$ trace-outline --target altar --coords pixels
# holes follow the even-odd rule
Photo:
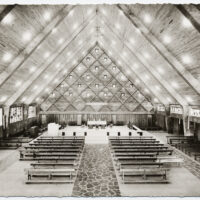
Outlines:
[[[107,124],[107,122],[103,120],[89,120],[91,121],[87,121],[87,124],[89,128],[97,127],[101,126],[99,127],[105,128]]]

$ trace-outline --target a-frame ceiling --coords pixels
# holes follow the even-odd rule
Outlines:
[[[20,5],[0,6],[0,103],[9,106],[16,103],[43,103],[59,84],[70,74],[73,69],[77,67],[96,44],[102,49],[126,76],[151,103],[155,103],[188,105],[200,105],[200,69],[199,65],[200,61],[200,23],[199,25],[200,17],[199,5],[174,5],[166,4],[146,5],[135,4],[131,5],[33,5]]]

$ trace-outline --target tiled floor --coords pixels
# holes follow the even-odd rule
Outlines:
[[[109,150],[109,146],[106,144],[86,144],[82,159],[77,176],[74,186],[72,194],[72,196],[80,196],[84,197],[99,196],[105,196],[109,197],[120,196],[120,193],[118,184],[111,157]]]

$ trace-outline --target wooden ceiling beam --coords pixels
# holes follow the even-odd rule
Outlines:
[[[171,66],[185,81],[191,88],[194,91],[199,95],[200,95],[200,88],[199,86],[200,82],[196,79],[194,77],[190,72],[186,70],[186,69],[172,54],[156,37],[152,34],[132,12],[127,5],[118,5],[117,6],[124,14],[130,21],[133,25],[135,27],[140,29],[143,36],[155,50],[164,58],[167,63],[171,65]]]
[[[48,82],[38,89],[33,95],[28,98],[27,102],[30,103],[34,102],[36,98],[41,96],[44,92],[45,88],[47,88],[50,83],[54,80],[61,75],[61,77],[59,83],[54,87],[52,89],[50,92],[50,93],[55,90],[55,89],[66,77],[72,70],[73,67],[69,69],[67,74],[63,74],[63,69],[64,69],[66,65],[70,64],[74,59],[75,58],[77,59],[78,56],[82,55],[82,52],[86,50],[86,46],[92,42],[93,38],[89,36],[88,39],[90,39],[89,41],[86,39],[81,46],[79,44],[79,48],[75,48],[76,50],[72,53],[74,54],[70,56],[70,60],[69,60],[63,64],[62,63],[63,67],[60,69],[59,69],[56,71],[55,72],[51,78],[49,78]],[[79,58],[79,63],[77,64],[78,66],[82,59],[82,58]],[[40,104],[45,101],[46,97],[41,103]]]
[[[104,36],[105,42],[102,42],[103,48],[106,49],[111,49],[112,52],[115,56],[112,57],[115,62],[117,62],[116,59],[117,58],[121,58],[119,59],[123,62],[122,65],[125,66],[138,78],[151,93],[155,97],[163,104],[166,104],[166,99],[161,96],[159,96],[156,94],[154,89],[152,88],[145,82],[137,71],[137,70],[134,71],[131,67],[130,69],[130,64],[122,58],[121,54],[119,52],[121,51],[115,51],[117,50],[113,48],[112,45],[109,45],[109,38],[106,36]],[[135,81],[130,77],[130,79],[133,83]],[[154,104],[154,102],[150,102],[153,104]]]
[[[172,96],[178,102],[182,105],[188,105],[188,104],[169,84],[163,77],[161,77],[159,73],[146,61],[145,60],[137,51],[132,52],[134,51],[124,42],[124,38],[121,38],[119,34],[115,31],[112,29],[110,24],[108,24],[109,20],[105,18],[104,23],[109,30],[110,28],[110,32],[111,32],[116,36],[117,40],[125,46],[133,56],[137,58],[137,59],[145,68],[154,78],[154,79],[158,80],[158,81],[162,87],[164,87],[171,97]]]
[[[64,42],[63,43],[61,47],[56,51],[55,55],[51,55],[51,57],[44,63],[42,65],[38,70],[34,72],[33,76],[29,79],[21,86],[19,90],[18,90],[9,98],[5,104],[8,106],[12,105],[18,98],[23,95],[25,91],[29,88],[34,81],[36,81],[39,76],[46,71],[47,68],[51,66],[52,63],[56,60],[59,55],[61,55],[70,44],[70,43],[74,41],[82,31],[86,29],[87,26],[91,23],[92,23],[91,19],[94,19],[94,16],[92,16],[90,17],[82,23],[82,25],[77,28],[72,35],[72,38],[68,38],[68,40]]]
[[[26,60],[30,58],[40,44],[44,42],[46,38],[50,35],[53,28],[58,26],[64,19],[68,14],[75,6],[64,6],[62,10],[58,12],[58,13],[50,23],[31,41],[22,52],[18,54],[13,61],[0,75],[0,87],[14,74],[16,70],[20,68],[25,62]]]
[[[175,5],[176,8],[187,18],[196,29],[200,34],[200,24],[190,13],[184,5],[178,4],[180,5]],[[198,11],[199,13],[199,10],[197,10]],[[190,6],[192,6],[191,4]],[[198,7],[196,8],[198,9]]]

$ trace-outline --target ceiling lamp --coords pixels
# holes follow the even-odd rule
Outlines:
[[[12,54],[10,52],[6,52],[3,56],[3,58],[2,58],[4,62],[9,62],[12,58]]]
[[[87,97],[91,96],[89,95],[91,94],[87,93]]]
[[[192,25],[190,21],[190,20],[185,17],[183,17],[182,21],[182,25],[186,28],[188,28],[192,27]]]
[[[117,86],[114,84],[111,86],[114,88]]]
[[[167,100],[170,104],[172,100],[171,99],[171,98],[167,97]]]
[[[55,97],[55,93],[52,93],[51,96],[54,97]]]
[[[97,66],[95,66],[95,70],[98,71],[99,67]]]
[[[64,40],[65,39],[61,38],[58,40],[58,44],[62,44]]]
[[[52,31],[53,35],[54,34],[57,32],[57,28],[53,28]]]
[[[173,87],[177,89],[178,88],[180,87],[178,86],[177,82],[173,82],[171,83]]]
[[[95,87],[98,88],[99,86],[99,84],[95,84]]]
[[[38,87],[36,84],[33,89],[36,90]]]
[[[107,93],[104,93],[105,98],[107,95]]]
[[[87,74],[86,79],[90,79],[90,76],[88,75]]]
[[[107,57],[104,57],[104,61],[107,61]]]
[[[72,96],[74,94],[70,93],[69,92],[69,96]]]
[[[135,44],[135,39],[133,38],[131,38],[130,41],[131,44]]]
[[[81,86],[80,82],[78,85],[79,89]]]
[[[122,93],[121,96],[124,97],[125,95],[125,93]]]
[[[50,55],[50,53],[49,52],[45,52],[44,57],[44,58],[48,58]]]
[[[68,15],[71,16],[73,15],[74,11],[75,10],[71,10]]]
[[[58,83],[58,79],[56,79],[55,78],[54,83]]]
[[[136,84],[140,83],[140,81],[141,80],[137,79],[135,81]]]
[[[24,42],[26,42],[30,40],[31,40],[32,35],[30,31],[28,31],[24,33],[22,37]]]
[[[87,57],[86,60],[88,63],[90,61],[90,57]]]
[[[121,25],[120,27],[120,23],[119,25],[118,23],[114,26],[118,29],[120,29]]]
[[[99,51],[98,47],[97,49],[96,47],[95,52],[98,53]]]
[[[60,67],[60,63],[57,63],[56,66],[56,68],[59,68]]]
[[[9,13],[3,18],[2,23],[5,25],[9,25],[13,22],[14,18],[14,16],[10,13]]]
[[[133,66],[136,70],[139,66],[137,63],[134,63]]]
[[[182,62],[185,64],[190,64],[192,61],[191,57],[188,55],[183,55],[182,58]]]
[[[163,68],[159,67],[157,69],[160,74],[163,74],[164,72]]]
[[[154,98],[154,102],[158,103],[156,102],[158,102],[158,99],[156,98]]]
[[[78,25],[76,22],[73,26],[73,29],[75,29],[79,26]]]
[[[149,93],[149,91],[146,87],[144,91],[147,93]]]
[[[68,53],[67,51],[67,56],[70,56],[71,54],[70,50]]]
[[[46,79],[50,76],[46,75],[45,74],[44,79]]]
[[[2,96],[4,97],[1,97],[0,101],[3,102],[7,99],[7,96]]]
[[[72,75],[70,73],[69,78],[72,79]]]
[[[17,87],[18,87],[23,83],[21,81],[17,81],[15,85]]]
[[[46,87],[45,92],[49,92],[50,90],[51,89],[47,88]]]
[[[26,101],[26,99],[28,98],[24,97],[22,98],[22,102]]]
[[[61,88],[65,87],[64,86],[64,84],[61,84]]]
[[[146,59],[149,59],[150,57],[149,53],[146,52],[143,54]]]
[[[39,96],[38,98],[36,98],[37,103],[40,99]]]
[[[164,35],[163,37],[163,41],[165,44],[169,44],[171,41],[171,37],[167,36],[169,35]]]
[[[51,16],[51,13],[48,11],[46,11],[43,16],[46,21],[50,20]]]
[[[143,18],[145,23],[151,23],[152,22],[152,18],[151,17],[149,14],[145,14]]]
[[[116,70],[116,66],[113,66],[112,69],[115,70]]]
[[[104,79],[107,79],[107,75],[104,75]]]
[[[186,96],[186,99],[189,103],[192,102],[192,98],[190,96]]]

